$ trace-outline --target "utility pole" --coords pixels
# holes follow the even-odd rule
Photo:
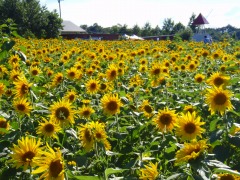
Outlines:
[[[60,19],[61,17],[61,6],[60,2],[64,0],[58,0],[59,5],[59,9]]]

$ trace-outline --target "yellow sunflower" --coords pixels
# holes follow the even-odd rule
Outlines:
[[[2,117],[0,117],[0,135],[2,135],[6,133],[2,131],[1,128],[7,131],[10,129],[10,126],[6,119]]]
[[[209,111],[211,111],[211,114],[215,114],[216,111],[220,112],[221,116],[222,115],[224,114],[226,110],[231,110],[233,109],[233,105],[231,104],[230,97],[233,95],[231,91],[227,90],[224,90],[221,88],[214,87],[210,89],[207,89],[206,99],[206,103],[207,103],[209,107]]]
[[[10,79],[13,81],[18,81],[19,76],[20,77],[21,77],[25,76],[22,74],[24,73],[19,70],[15,70],[13,69],[10,74]]]
[[[183,114],[178,118],[178,120],[176,124],[176,135],[180,137],[181,137],[182,140],[191,140],[196,138],[199,137],[197,136],[202,137],[201,135],[204,131],[205,133],[205,129],[201,128],[201,125],[203,125],[206,123],[200,121],[200,117],[196,115],[196,113],[195,111],[191,113],[189,112],[188,112],[185,114],[181,113]]]
[[[222,86],[225,87],[228,83],[230,79],[230,77],[228,76],[226,76],[218,72],[214,73],[213,73],[207,81],[206,81],[209,85],[218,87]]]
[[[59,72],[56,74],[55,75],[53,78],[52,82],[53,86],[57,86],[58,85],[63,81],[64,77],[62,73]]]
[[[151,81],[151,86],[153,87],[157,87],[157,86],[166,84],[166,78],[163,76],[161,76],[157,78],[153,78]]]
[[[111,64],[106,71],[106,78],[110,81],[111,81],[115,80],[118,76],[118,70],[117,66],[116,66],[113,64]]]
[[[71,67],[71,68],[66,70],[67,72],[67,77],[72,80],[76,79],[78,76],[78,69],[75,67]]]
[[[143,84],[143,80],[139,74],[138,74],[134,75],[134,76],[130,78],[129,82],[129,86],[131,87],[135,87],[140,86]]]
[[[147,69],[148,69],[146,65],[140,65],[138,69],[139,71],[143,73],[147,71]]]
[[[183,148],[182,148],[176,152],[176,154],[175,159],[176,157],[175,165],[181,165],[187,163],[191,160],[193,160],[199,157],[208,147],[206,140],[201,140],[199,141],[193,141],[189,143],[184,143],[184,144]]]
[[[94,145],[94,135],[92,131],[91,126],[88,124],[84,124],[86,125],[80,125],[79,132],[79,138],[82,143],[83,148],[87,151],[91,151]]]
[[[192,112],[196,111],[196,107],[195,107],[192,105],[185,105],[183,110],[186,114],[187,112],[194,113]]]
[[[113,90],[113,84],[110,80],[110,82],[101,82],[100,84],[100,88],[99,89],[101,93],[107,92]]]
[[[30,88],[32,84],[33,83],[28,83],[27,79],[23,76],[22,77],[18,77],[18,80],[14,82],[15,88],[15,97],[20,98],[27,96],[29,92]]]
[[[36,174],[43,173],[40,177],[40,179],[53,180],[64,180],[64,163],[63,159],[62,154],[59,148],[54,151],[47,143],[47,150],[41,153],[41,157],[38,157],[34,158],[34,163],[39,167],[33,171],[32,174]]]
[[[68,91],[65,95],[64,98],[65,99],[72,103],[73,102],[75,101],[77,97],[77,93],[73,90]]]
[[[83,107],[79,108],[79,112],[80,116],[85,118],[88,119],[90,118],[91,114],[93,114],[95,112],[93,108],[89,106],[85,106],[85,104]]]
[[[223,174],[217,174],[217,179],[220,180],[240,180],[240,176],[238,175],[231,174],[225,173]]]
[[[12,150],[12,154],[10,154],[11,159],[8,161],[11,163],[13,163],[13,167],[20,168],[18,167],[23,167],[24,171],[29,167],[29,166],[34,167],[35,163],[33,162],[33,158],[40,156],[40,154],[42,150],[40,146],[42,143],[39,138],[38,141],[34,138],[28,137],[22,137],[22,139],[20,139],[19,138],[17,146],[14,143],[13,148],[9,148]]]
[[[162,65],[158,63],[152,63],[151,69],[149,70],[151,75],[151,76],[156,77],[154,76],[159,76],[161,73],[162,69]]]
[[[17,55],[13,55],[9,58],[8,63],[13,66],[15,64],[19,63],[20,59],[21,60],[19,56]]]
[[[58,138],[57,134],[61,129],[61,128],[58,123],[51,121],[53,120],[49,120],[49,121],[43,118],[43,121],[45,122],[39,122],[39,124],[36,130],[36,133],[41,136],[44,136],[46,138],[53,138],[57,139]]]
[[[91,121],[93,122],[90,122],[90,126],[92,130],[94,137],[95,142],[102,143],[104,146],[106,150],[110,150],[111,148],[111,146],[108,140],[106,139],[108,138],[107,134],[105,130],[105,124],[103,123],[95,122]]]
[[[141,105],[140,104],[139,110],[143,112],[145,117],[149,118],[153,116],[154,114],[153,113],[154,109],[153,108],[150,104],[148,100],[144,100]]]
[[[0,78],[1,78],[6,74],[8,74],[8,70],[7,69],[4,65],[0,65]]]
[[[51,114],[51,116],[50,116],[52,120],[56,121],[56,123],[60,123],[60,126],[68,126],[69,124],[73,124],[75,123],[74,119],[75,109],[74,111],[72,105],[69,101],[65,100],[59,100],[61,101],[55,102],[53,103],[50,108]]]
[[[148,180],[153,180],[157,179],[159,175],[158,168],[157,169],[158,164],[156,163],[154,164],[151,162],[146,165],[143,166],[145,167],[140,169],[141,174],[139,175],[139,179]]]
[[[195,82],[200,83],[202,83],[204,81],[205,77],[203,74],[196,74],[194,78],[195,80]]]
[[[0,83],[0,96],[3,96],[1,95],[5,93],[5,88],[6,88],[4,84],[2,83]]]
[[[39,67],[35,66],[31,66],[29,72],[30,70],[30,73],[32,76],[36,76],[40,74],[41,73],[42,73],[41,69]]]
[[[93,79],[89,79],[86,83],[85,85],[87,90],[87,93],[90,94],[95,94],[99,91],[100,85],[100,84],[99,80]]]
[[[115,94],[106,94],[102,97],[101,102],[101,103],[104,113],[108,115],[113,115],[119,113],[120,113],[120,108],[122,105],[121,100],[119,99],[117,94],[113,95]]]
[[[14,107],[17,112],[21,114],[25,114],[29,116],[30,116],[30,113],[32,109],[32,107],[26,98],[22,98],[20,99],[14,99],[13,104]]]
[[[169,110],[168,107],[166,108],[162,109],[164,110],[159,110],[157,115],[158,116],[153,119],[153,122],[157,127],[160,131],[165,132],[171,131],[174,127],[177,119],[177,115],[175,114],[175,110]]]

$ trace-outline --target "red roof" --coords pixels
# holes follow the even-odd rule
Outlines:
[[[198,25],[209,24],[209,23],[204,16],[200,13],[197,18],[193,21],[192,25]]]

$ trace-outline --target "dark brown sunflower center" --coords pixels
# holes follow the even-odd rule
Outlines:
[[[70,72],[69,75],[70,77],[74,77],[75,76],[75,72]]]
[[[38,71],[36,70],[32,70],[32,75],[37,75],[38,73]]]
[[[100,88],[101,90],[105,90],[107,87],[107,85],[105,84],[101,84]]]
[[[225,71],[226,69],[225,65],[224,67],[223,65],[220,69],[222,70],[220,71]]]
[[[44,130],[49,133],[53,132],[54,130],[54,126],[51,124],[47,124],[46,126],[45,124]]]
[[[166,73],[169,71],[167,69],[163,69],[163,72]]]
[[[208,52],[203,52],[202,55],[203,56],[205,57],[208,56]]]
[[[194,109],[193,108],[189,108],[185,110],[188,112],[193,113],[194,111]]]
[[[69,117],[70,113],[68,108],[64,107],[60,107],[56,110],[55,114],[58,119],[63,120],[67,119]]]
[[[117,102],[115,101],[110,101],[107,105],[107,109],[111,111],[113,111],[117,110],[118,106]]]
[[[57,77],[56,81],[59,82],[61,82],[63,78],[61,77],[63,76],[58,76],[60,77]]]
[[[218,87],[224,83],[224,82],[223,78],[219,77],[218,77],[214,79],[214,85]]]
[[[63,168],[63,165],[61,161],[59,160],[55,160],[57,161],[52,161],[50,164],[49,170],[52,177],[56,177],[54,178],[58,177],[58,175],[62,172]]]
[[[0,121],[0,128],[2,128],[6,129],[7,127],[7,122],[5,121]]]
[[[195,68],[195,67],[192,63],[189,67],[190,70],[191,68],[191,70]]]
[[[235,179],[231,174],[228,174],[221,176],[219,180],[234,180]]]
[[[98,132],[96,134],[96,138],[99,139],[103,138],[102,137],[102,134]]]
[[[145,104],[144,109],[147,113],[151,113],[152,111],[152,110],[151,106],[147,105],[146,106]]]
[[[73,94],[68,97],[70,101],[73,101],[75,97]]]
[[[172,122],[172,118],[171,115],[167,114],[163,114],[159,117],[161,118],[159,119],[161,123],[167,126]]]
[[[19,104],[18,103],[17,108],[19,111],[24,111],[26,108],[24,104]]]
[[[217,93],[213,99],[214,103],[217,105],[224,105],[226,103],[227,99],[226,95],[222,93],[218,93],[218,95]]]
[[[84,134],[85,138],[88,142],[91,142],[92,138],[90,131],[87,129],[86,129]]]
[[[7,96],[11,96],[12,94],[12,90],[8,89],[7,89],[5,93]]]
[[[198,77],[196,80],[198,81],[196,82],[200,82],[199,83],[203,81],[202,77]]]
[[[18,74],[13,76],[13,80],[17,80],[19,76]]]
[[[186,68],[183,64],[181,67],[182,70],[185,70]]]
[[[214,54],[213,56],[215,59],[219,57],[219,54],[215,53],[217,54]]]
[[[97,86],[97,84],[95,83],[91,83],[90,85],[90,89],[93,90],[95,90]]]
[[[27,151],[29,152],[24,153],[22,157],[22,161],[27,162],[31,161],[35,155],[35,153],[31,151]]]
[[[111,77],[115,77],[117,74],[118,73],[114,70],[112,71],[111,71],[110,75]]]
[[[190,122],[191,123],[187,123],[184,127],[184,131],[188,134],[190,134],[194,133],[196,129],[196,125],[195,124]]]
[[[24,84],[21,86],[21,92],[22,94],[26,94],[27,93],[29,88],[28,85]]]
[[[155,69],[153,72],[154,75],[156,75],[160,74],[160,69]]]
[[[83,115],[85,116],[89,116],[90,115],[90,111],[89,110],[85,110],[84,112],[83,110]]]
[[[194,153],[193,152],[197,153],[200,152],[201,149],[198,147],[197,146],[195,150],[194,148],[190,154]]]

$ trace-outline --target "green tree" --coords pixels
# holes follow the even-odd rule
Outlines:
[[[61,27],[61,20],[56,12],[57,11],[49,12],[45,6],[41,6],[39,1],[37,0],[0,0],[0,23],[2,24],[6,19],[10,18],[17,24],[18,30],[19,35],[26,37],[29,36],[42,37],[49,36],[48,29],[49,31],[49,27],[48,23],[53,21],[53,18],[55,23],[51,24],[52,28],[50,34],[52,34],[52,37],[57,37],[59,34],[59,30]]]
[[[58,14],[56,10],[55,10],[51,12],[48,11],[45,13],[47,22],[43,28],[41,32],[42,37],[44,34],[46,38],[58,37],[59,35],[59,28],[62,28],[62,19],[60,19]]]
[[[176,24],[175,24],[173,28],[173,32],[174,34],[180,31],[185,29],[185,26],[180,22]]]
[[[80,25],[81,28],[87,31],[88,25],[84,24],[85,25]]]
[[[156,27],[151,30],[151,35],[156,36],[160,35],[161,34],[161,30],[159,26],[157,25]]]
[[[164,35],[169,35],[173,33],[174,23],[174,21],[170,18],[166,18],[168,19],[164,19],[163,26],[162,30]]]
[[[141,29],[137,24],[135,25],[134,25],[132,29],[132,33],[139,36],[141,35]]]
[[[129,30],[126,24],[124,24],[124,25],[120,27],[119,32],[119,34],[123,34],[121,35],[125,34],[129,34],[130,31]]]
[[[87,30],[88,33],[102,33],[103,31],[103,27],[99,25],[97,24],[99,23],[94,23],[93,25],[88,27]]]
[[[191,40],[193,36],[193,32],[191,28],[189,27],[186,28],[181,30],[176,33],[176,35],[182,39],[184,41],[185,40],[186,41],[190,41]]]
[[[188,23],[188,27],[190,27],[195,34],[197,26],[195,25],[193,25],[194,20],[196,19],[196,16],[193,12],[190,18]]]
[[[141,36],[150,36],[151,34],[151,28],[152,30],[150,23],[148,22],[146,23],[145,23],[144,27],[142,29]]]

